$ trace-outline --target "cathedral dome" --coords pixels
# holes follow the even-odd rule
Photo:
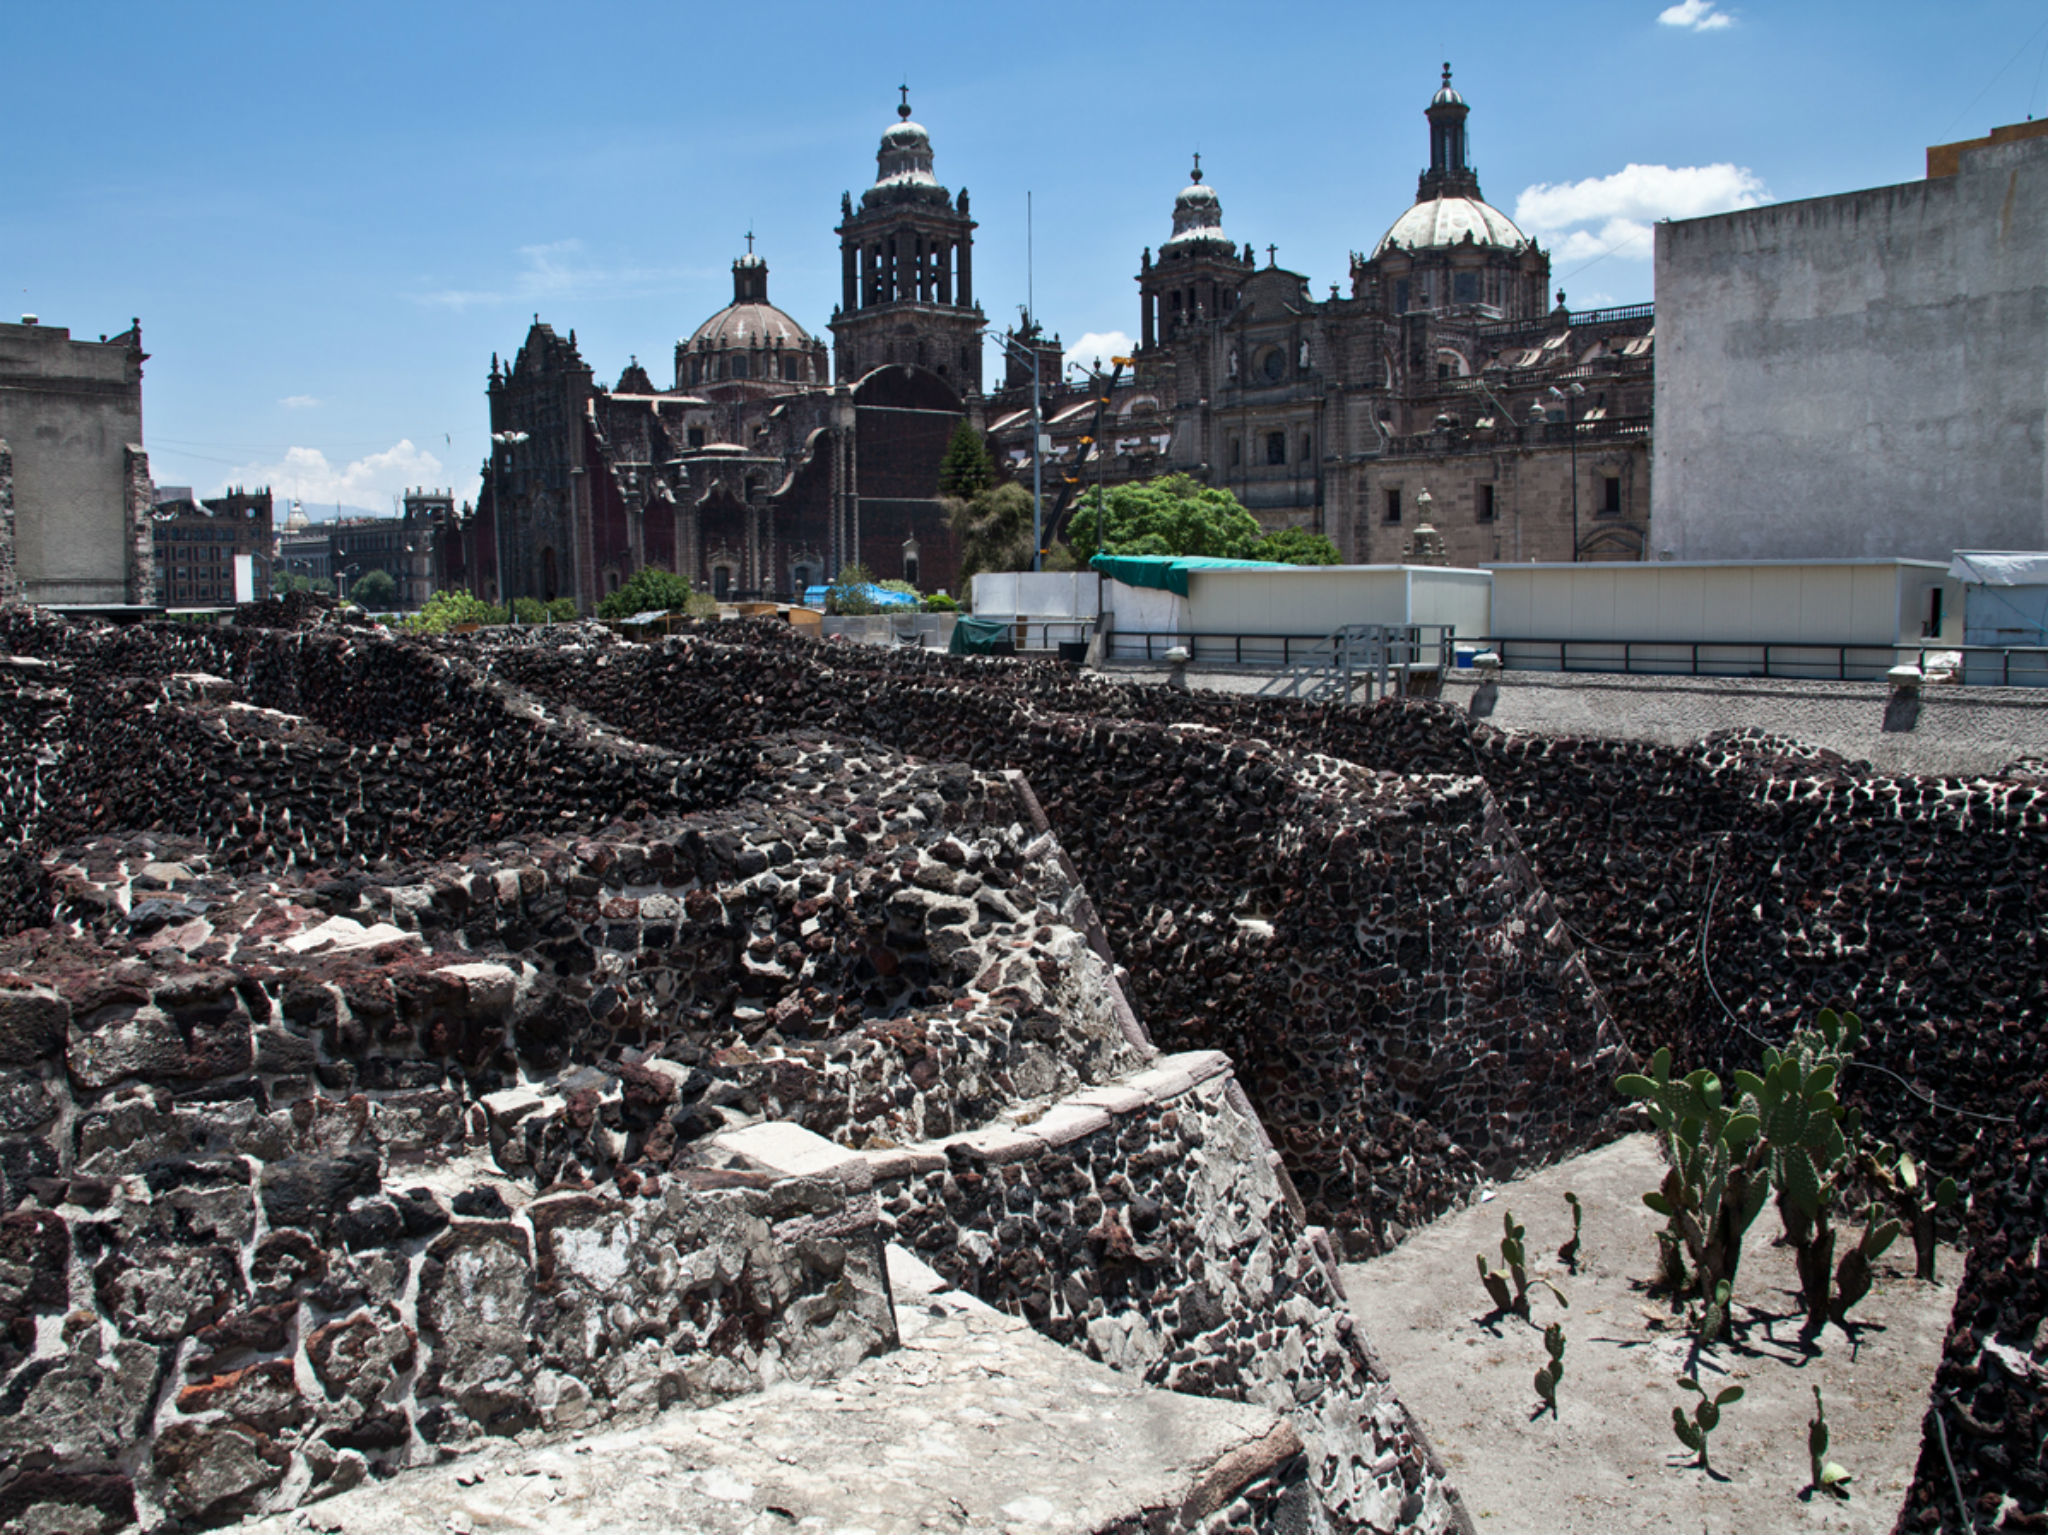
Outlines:
[[[761,385],[813,385],[824,382],[824,349],[791,316],[768,301],[766,261],[752,251],[753,235],[748,235],[749,252],[733,261],[734,301],[707,319],[676,348],[676,386],[678,390],[735,381],[753,381],[746,392],[759,393]]]
[[[1397,246],[1406,249],[1441,249],[1470,242],[1483,246],[1516,250],[1529,242],[1527,236],[1503,213],[1478,197],[1447,195],[1421,200],[1405,211],[1374,247],[1374,258]]]
[[[716,350],[729,347],[768,346],[809,346],[811,339],[807,332],[784,311],[764,301],[729,305],[709,318],[693,332],[687,344],[692,350],[701,346]]]
[[[1202,183],[1202,174],[1197,155],[1190,184],[1179,193],[1175,201],[1173,217],[1174,234],[1160,247],[1162,256],[1208,253],[1230,255],[1235,253],[1234,243],[1223,232],[1220,201],[1214,189]]]

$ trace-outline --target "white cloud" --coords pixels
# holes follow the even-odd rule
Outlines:
[[[671,291],[684,282],[699,280],[710,274],[688,267],[601,267],[579,260],[583,243],[575,238],[521,247],[518,253],[524,265],[507,283],[495,289],[437,289],[411,294],[413,301],[426,306],[461,310],[474,306],[513,304],[536,307],[545,302],[577,298],[642,296]]]
[[[1716,0],[1681,0],[1660,12],[1658,20],[1661,25],[1699,32],[1726,29],[1734,24],[1733,16],[1717,9]]]
[[[1768,190],[1752,170],[1727,163],[1682,167],[1630,164],[1611,175],[1567,183],[1530,185],[1517,197],[1515,221],[1552,251],[1554,262],[1561,266],[1610,254],[1622,259],[1648,259],[1652,253],[1652,224],[1664,218],[1687,218],[1757,206],[1770,201]]]
[[[393,497],[409,488],[445,483],[443,464],[433,455],[417,447],[405,438],[391,448],[336,467],[318,448],[292,446],[279,461],[247,464],[226,474],[222,485],[268,486],[279,499],[300,499],[313,509],[341,504],[386,513]]]
[[[1130,336],[1120,331],[1086,333],[1067,348],[1062,361],[1078,364],[1085,369],[1099,364],[1106,370],[1113,366],[1112,357],[1131,355],[1135,344]]]
[[[285,397],[278,402],[286,409],[297,410],[317,408],[322,403],[318,398],[303,394],[296,394]]]

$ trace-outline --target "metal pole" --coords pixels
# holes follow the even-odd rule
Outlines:
[[[1572,408],[1574,396],[1568,393],[1568,430],[1570,434],[1570,462],[1572,485],[1573,562],[1578,562],[1580,558],[1579,503],[1579,485],[1576,465],[1577,443],[1575,412]]]
[[[1041,567],[1042,532],[1041,525],[1042,491],[1042,460],[1044,444],[1040,402],[1039,352],[1034,336],[1031,350],[1032,372],[1033,494],[1033,523],[1034,533],[1031,569],[1037,573]]]
[[[505,603],[506,575],[504,556],[504,511],[502,503],[502,475],[499,465],[499,456],[503,446],[494,439],[491,459],[493,484],[494,556],[494,582],[500,606]]]

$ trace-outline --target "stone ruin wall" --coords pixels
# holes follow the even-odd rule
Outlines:
[[[572,788],[555,801],[565,828],[437,866],[345,872],[327,862],[362,834],[345,824],[418,790],[405,752],[343,746],[310,721],[266,714],[217,679],[132,686],[72,664],[34,668],[11,719],[59,742],[51,714],[106,734],[140,707],[170,747],[78,795],[44,762],[34,790],[8,789],[56,827],[132,825],[171,775],[197,789],[184,832],[88,834],[46,861],[56,928],[22,932],[0,953],[6,1217],[0,1219],[0,1433],[18,1470],[0,1486],[0,1526],[209,1525],[318,1497],[493,1434],[560,1427],[842,1369],[891,1337],[879,1242],[903,1238],[957,1271],[936,1232],[975,1247],[973,1203],[943,1214],[983,1165],[1086,1155],[1095,1224],[1068,1234],[1062,1305],[1095,1271],[1094,1330],[1208,1345],[1262,1334],[1292,1340],[1260,1368],[1211,1382],[1211,1393],[1270,1403],[1299,1417],[1309,1453],[1244,1495],[1220,1528],[1441,1526],[1454,1515],[1440,1474],[1345,1318],[1327,1248],[1282,1197],[1285,1181],[1220,1056],[1191,1072],[1140,1070],[1151,1051],[1086,933],[1095,919],[1027,792],[1012,780],[799,742],[717,752],[666,780],[749,785],[728,810],[588,835]],[[748,1124],[797,1126],[864,1150],[859,1176],[779,1178],[719,1149]],[[1198,1214],[1150,1231],[1157,1170],[1145,1147],[1186,1144]],[[287,794],[306,797],[292,834],[255,849],[248,831]],[[1198,1311],[1161,1279],[1193,1272],[1220,1287]],[[1112,1357],[1153,1379],[1164,1354],[1119,1347]],[[323,823],[309,810],[325,787],[348,811]],[[975,1132],[1027,1104],[1007,1131]]]
[[[1511,737],[1437,707],[1319,708],[1111,686],[1041,668],[805,645],[763,627],[742,648],[693,637],[646,649],[444,642],[436,649],[459,672],[473,659],[566,718],[582,707],[636,744],[689,745],[699,760],[779,729],[880,736],[909,751],[1029,771],[1088,884],[1140,1011],[1165,1044],[1218,1044],[1238,1058],[1273,1133],[1294,1159],[1299,1119],[1256,1076],[1257,1040],[1189,1036],[1213,1024],[1130,960],[1167,910],[1190,955],[1235,964],[1229,945],[1266,922],[1261,883],[1287,894],[1284,874],[1321,879],[1323,868],[1196,859],[1176,888],[1189,852],[1128,871],[1109,855],[1105,832],[1142,847],[1149,825],[1126,817],[1117,798],[1144,791],[1185,819],[1190,802],[1181,746],[1210,730],[1248,756],[1316,753],[1383,770],[1480,779],[1558,918],[1543,933],[1589,972],[1631,1045],[1673,1041],[1684,1055],[1725,1069],[1754,1055],[1753,1029],[1773,1035],[1826,1001],[1858,1006],[1871,1028],[1863,1057],[1900,1072],[1942,1109],[1867,1072],[1855,1088],[1877,1129],[1964,1181],[1973,1195],[1965,1236],[1971,1246],[1940,1387],[1958,1393],[1949,1426],[1958,1473],[1983,1522],[2041,1512],[2039,1326],[2044,1300],[2040,1191],[2042,785],[2020,772],[1986,780],[1881,779],[1856,764],[1770,740],[1734,738],[1683,751],[1632,743]],[[240,675],[251,700],[293,673],[263,635],[213,632],[177,665]],[[1901,1526],[1933,1528],[1952,1499],[1930,1419],[1923,1462]],[[1292,823],[1260,820],[1253,780],[1220,770],[1194,801],[1226,827],[1251,810],[1258,831]],[[1093,731],[1065,777],[1016,748],[1026,726],[1071,740]],[[1397,1235],[1403,1209],[1393,1202],[1352,1226],[1366,1244]],[[41,905],[32,864],[15,860],[6,894],[30,915]],[[9,635],[15,652],[70,647],[39,631]],[[1467,1164],[1430,1191],[1446,1202],[1484,1168]],[[371,715],[335,713],[335,731],[374,739]],[[1182,923],[1181,912],[1248,914],[1251,925]],[[127,671],[160,677],[170,663],[141,657]],[[1444,1160],[1400,1159],[1427,1182]],[[377,661],[365,670],[395,677],[422,667]],[[1151,760],[1130,760],[1138,742],[1160,744]]]
[[[1970,1248],[1937,1391],[1957,1405],[1948,1427],[1957,1476],[1980,1524],[2048,1515],[2043,1428],[2048,1422],[2048,1256],[2039,1169],[2048,1146],[2038,1106],[2048,1093],[2048,860],[2043,857],[2048,781],[2032,763],[1976,780],[1885,775],[1810,747],[1738,732],[1684,750],[1617,740],[1513,736],[1436,705],[1308,706],[1107,683],[1041,668],[1004,670],[973,660],[830,647],[809,667],[766,657],[812,658],[770,628],[757,660],[698,663],[745,670],[751,685],[719,694],[691,682],[687,641],[636,662],[706,731],[749,729],[769,696],[813,721],[869,708],[868,689],[903,697],[886,726],[912,750],[936,750],[942,720],[960,758],[993,749],[1018,697],[1044,713],[1190,723],[1396,773],[1474,774],[1487,784],[1629,1044],[1640,1053],[1669,1042],[1680,1056],[1726,1073],[1824,1004],[1857,1008],[1868,1030],[1859,1057],[1884,1071],[1854,1073],[1849,1090],[1875,1132],[1958,1179],[1969,1193],[1969,1213],[1952,1234]],[[1932,1416],[1901,1529],[1936,1529],[1955,1500]],[[1069,836],[1121,955],[1142,912],[1087,838]],[[556,659],[534,650],[497,659],[543,692]],[[1276,1138],[1291,1134],[1289,1115],[1260,1098]],[[1047,791],[1056,821],[1068,807]]]

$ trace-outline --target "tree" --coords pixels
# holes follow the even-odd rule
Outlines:
[[[941,497],[967,499],[989,488],[994,482],[995,467],[980,431],[964,416],[956,427],[941,465],[938,490]]]
[[[1229,490],[1200,484],[1183,473],[1156,479],[1087,492],[1068,525],[1068,541],[1079,557],[1101,552],[1116,554],[1249,558],[1264,533],[1257,521]]]
[[[386,610],[395,604],[397,597],[397,582],[387,570],[372,567],[353,582],[348,593],[350,600],[367,610]]]
[[[296,591],[303,591],[325,595],[332,595],[334,588],[333,580],[325,577],[316,577],[303,573],[287,573],[275,579],[275,590],[279,596]]]
[[[961,551],[960,578],[963,590],[971,591],[971,577],[978,572],[1030,570],[1032,562],[1032,496],[1022,486],[1012,483],[984,489],[967,500],[953,500],[949,505],[949,518]]]
[[[673,612],[687,610],[692,594],[691,585],[686,578],[658,566],[648,565],[639,569],[615,591],[603,598],[598,605],[597,614],[600,618],[617,619],[629,618],[644,612]]]
[[[836,616],[857,616],[873,614],[881,610],[868,591],[875,583],[872,575],[863,564],[853,563],[842,567],[838,575],[828,588],[826,596],[826,611]]]
[[[1341,563],[1341,555],[1334,543],[1326,536],[1298,528],[1286,528],[1264,535],[1254,546],[1251,559],[1296,565],[1333,565]]]

